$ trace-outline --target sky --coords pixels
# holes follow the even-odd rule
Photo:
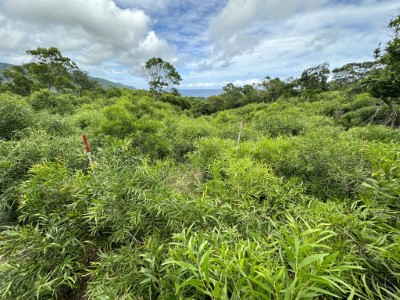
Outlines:
[[[0,0],[0,62],[19,64],[29,62],[31,58],[26,54],[26,50],[41,47],[57,47],[63,55],[69,57],[92,76],[99,77],[140,88],[148,88],[143,76],[143,64],[152,57],[160,57],[174,65],[182,78],[180,88],[196,89],[201,88],[216,89],[231,83],[238,85],[259,83],[267,76],[284,78],[300,76],[303,70],[328,61],[331,70],[347,63],[373,60],[373,51],[380,43],[385,44],[391,37],[391,32],[386,28],[389,21],[400,13],[400,0],[64,0]]]

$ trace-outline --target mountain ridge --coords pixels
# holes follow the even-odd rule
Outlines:
[[[121,83],[115,82],[102,78],[97,77],[89,76],[90,79],[95,81],[99,83],[102,87],[106,89],[114,87],[117,88],[125,88],[133,90],[137,89],[136,88],[132,86],[126,85]],[[15,66],[14,64],[4,63],[5,62],[0,62],[0,76],[4,70],[13,66]]]

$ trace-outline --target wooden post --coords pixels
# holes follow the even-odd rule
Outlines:
[[[241,120],[240,124],[240,128],[238,136],[237,144],[239,145],[242,132],[243,124],[243,120]]]

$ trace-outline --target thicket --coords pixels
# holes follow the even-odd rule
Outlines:
[[[209,115],[199,115],[197,100],[166,94],[156,100],[147,92],[126,90],[83,97],[69,94],[57,95],[45,89],[24,97],[8,93],[0,94],[1,139],[0,144],[0,215],[2,228],[0,235],[0,298],[5,299],[380,299],[400,299],[400,230],[399,211],[400,179],[399,130],[369,123],[367,110],[375,112],[380,102],[368,94],[351,95],[338,91],[318,93],[312,99],[289,95],[271,103],[254,103]],[[95,165],[88,164],[81,136],[84,132],[88,137]],[[243,125],[240,142],[238,136],[241,120]],[[212,100],[202,100],[208,105]],[[373,122],[379,122],[378,114]]]

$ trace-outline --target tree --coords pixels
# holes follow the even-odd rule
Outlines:
[[[33,62],[24,65],[29,71],[30,75],[38,89],[43,88],[54,89],[59,93],[63,92],[67,89],[73,89],[72,76],[73,72],[80,70],[75,63],[70,58],[64,57],[58,49],[54,47],[48,49],[44,48],[38,48],[34,50],[28,50],[27,53],[33,56]]]
[[[269,102],[273,102],[277,100],[280,96],[289,96],[293,94],[293,90],[294,86],[293,86],[292,82],[284,81],[277,77],[272,79],[270,76],[266,76],[263,81],[260,85],[265,89],[266,97],[267,101]]]
[[[3,75],[6,81],[3,85],[3,89],[19,95],[25,96],[29,95],[32,91],[33,85],[33,81],[29,77],[28,70],[22,66],[13,66],[9,68],[4,70],[3,71]]]
[[[333,75],[332,82],[336,86],[341,88],[358,83],[368,77],[378,66],[377,61],[368,61],[359,63],[355,62],[346,64],[339,68],[335,68],[332,72]]]
[[[78,70],[73,70],[71,77],[72,85],[75,92],[78,96],[82,96],[83,92],[86,91],[95,90],[99,85],[99,83],[89,78],[88,73],[84,71],[77,69]]]
[[[144,69],[144,73],[149,85],[150,90],[157,99],[159,98],[161,94],[169,88],[179,84],[182,79],[181,77],[173,65],[165,61],[160,58],[150,58],[146,63]]]
[[[389,22],[388,27],[394,31],[394,35],[393,39],[387,42],[384,52],[382,53],[379,46],[375,51],[375,57],[377,61],[382,67],[374,71],[366,80],[370,92],[372,96],[379,98],[389,107],[390,112],[386,124],[390,124],[394,128],[397,117],[396,105],[399,101],[400,95],[400,14],[397,17]]]
[[[17,94],[25,96],[41,89],[47,89],[55,91],[58,93],[73,92],[80,96],[84,91],[91,90],[95,90],[97,86],[96,82],[90,79],[86,72],[80,70],[74,62],[69,58],[63,56],[57,48],[52,47],[48,49],[44,48],[38,48],[34,50],[28,50],[27,53],[33,55],[33,61],[21,66],[16,66],[3,70],[3,74],[5,81],[2,86],[2,89]]]
[[[315,93],[323,92],[328,90],[328,77],[330,73],[329,67],[329,63],[324,63],[313,67],[311,67],[303,71],[301,76],[298,82],[300,86],[301,90],[308,92]]]

